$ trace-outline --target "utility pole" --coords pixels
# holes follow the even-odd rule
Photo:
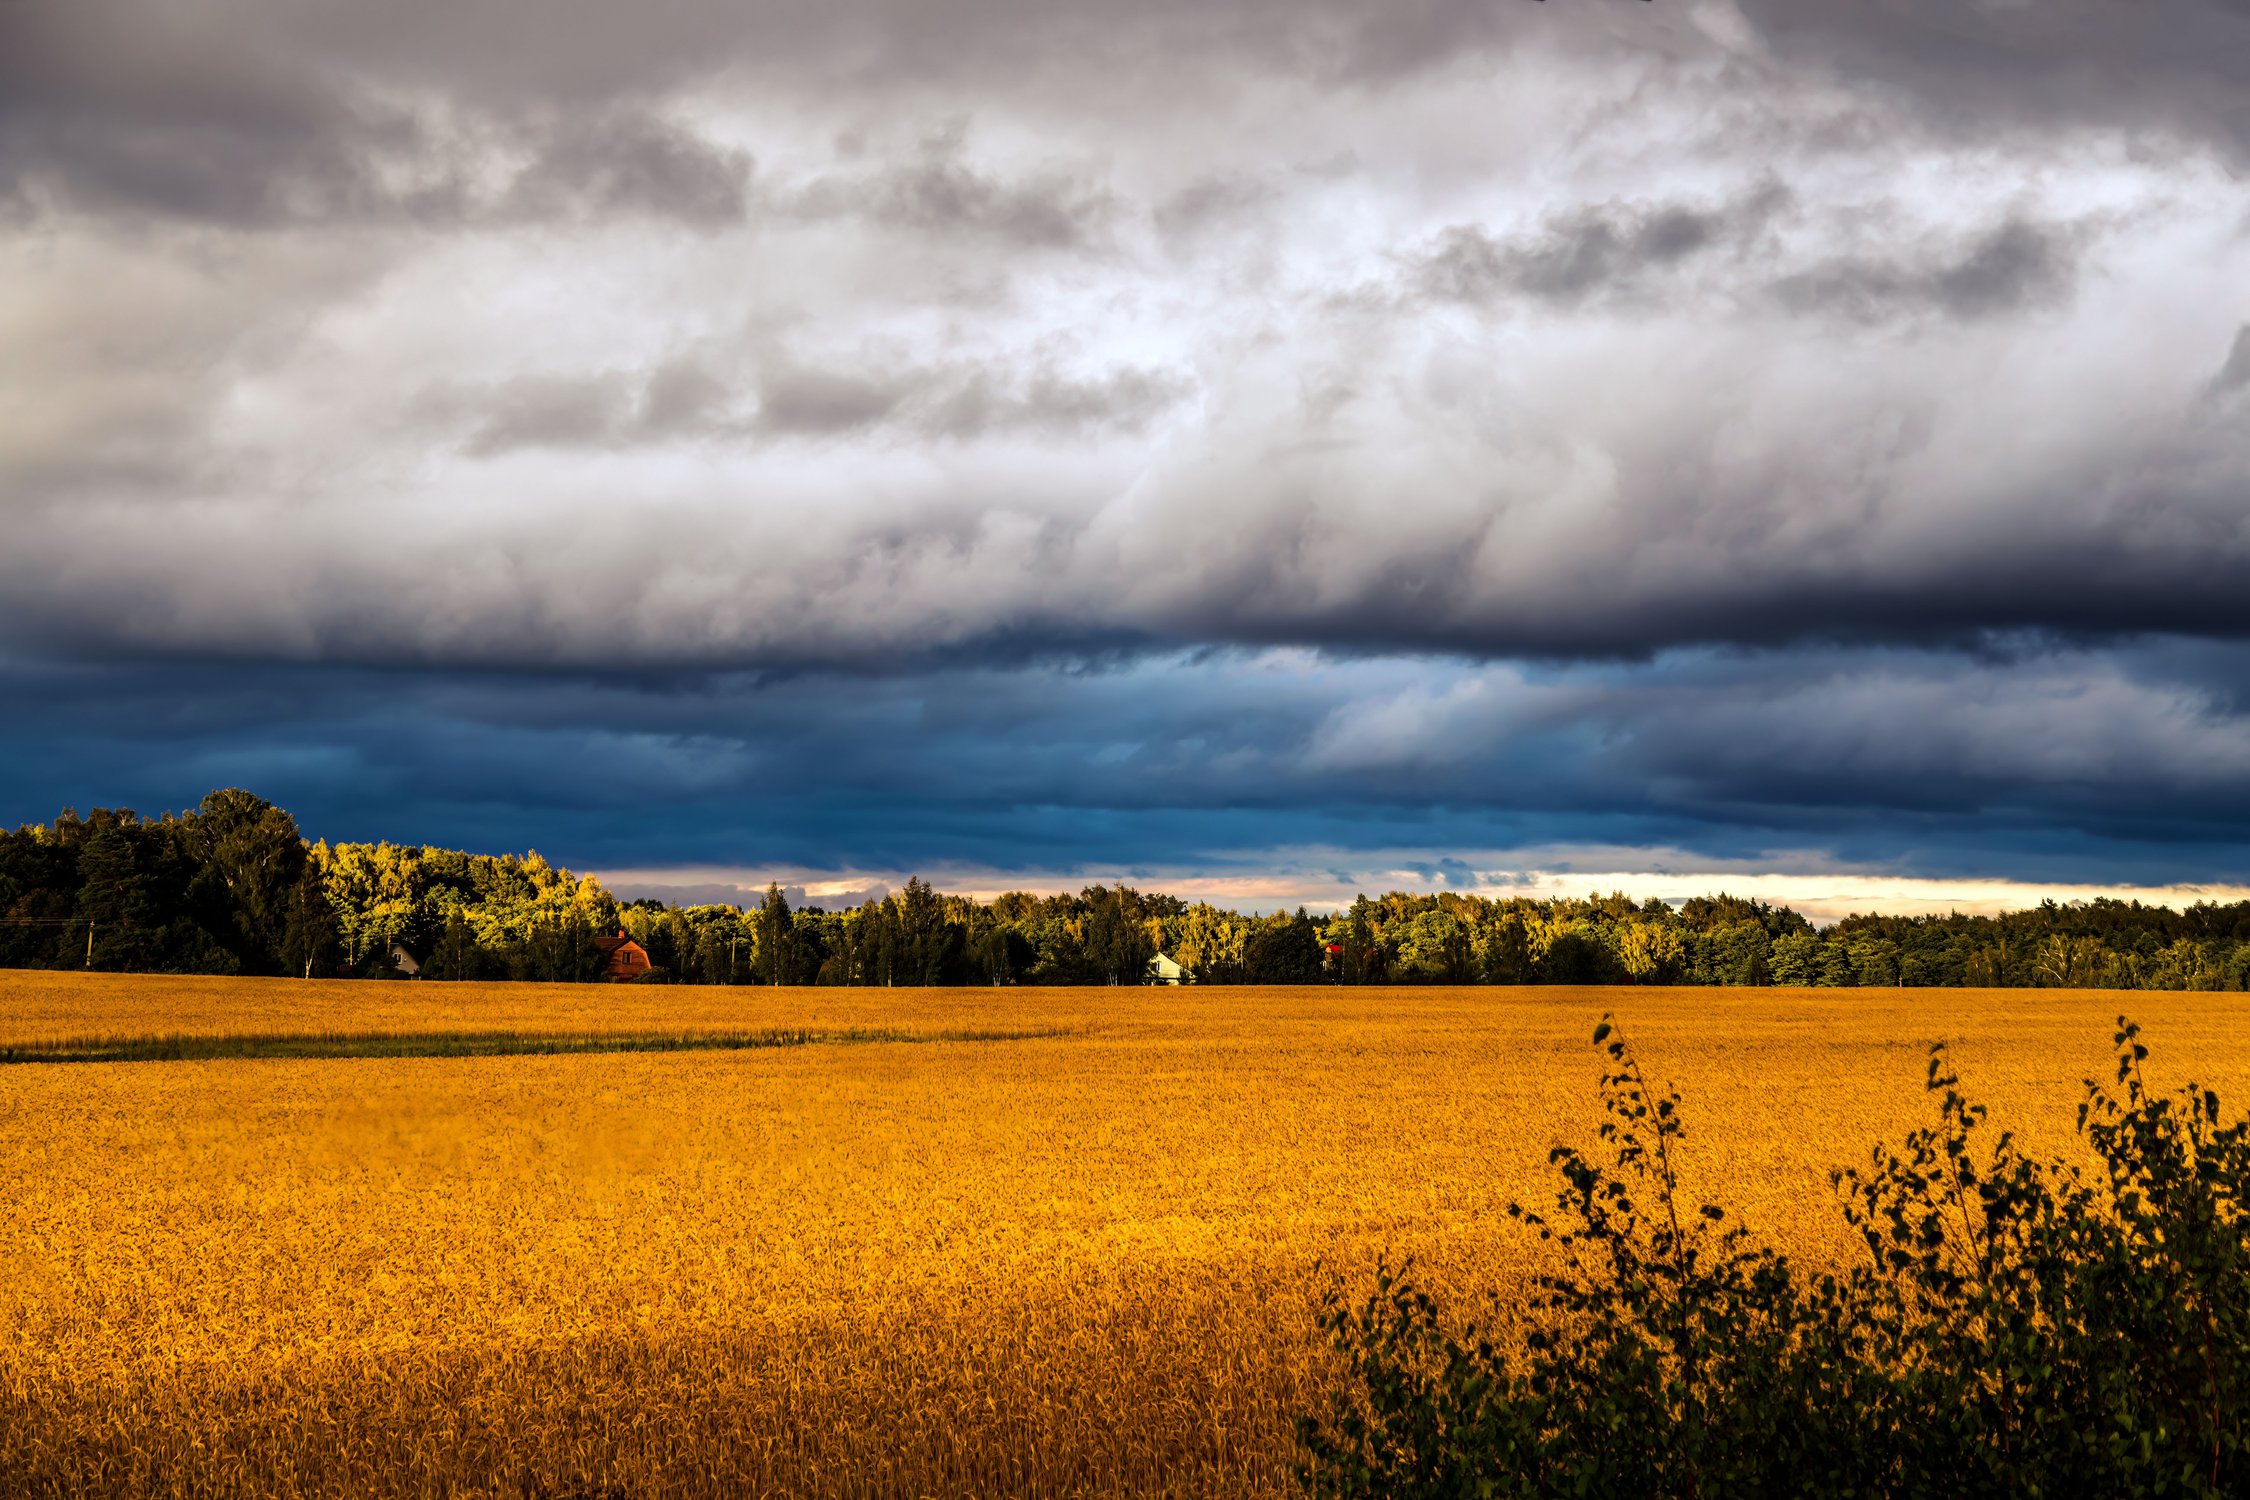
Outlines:
[[[94,928],[94,922],[89,918],[85,967],[90,971],[93,954]]]

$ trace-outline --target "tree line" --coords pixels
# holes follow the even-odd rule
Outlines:
[[[1999,916],[1850,917],[1822,931],[1790,908],[1720,894],[1671,904],[1620,895],[1540,899],[1450,892],[1362,897],[1338,913],[1244,913],[1115,884],[1048,896],[1014,891],[989,900],[939,893],[917,878],[891,894],[833,910],[813,903],[794,910],[777,886],[751,907],[618,900],[600,884],[531,854],[490,856],[417,845],[307,842],[288,813],[245,791],[214,791],[191,811],[151,818],[111,808],[0,832],[0,966],[184,973],[394,977],[402,947],[429,978],[590,981],[604,973],[603,939],[623,931],[647,949],[658,981],[728,984],[950,985],[1139,983],[1161,952],[1202,983],[2044,986],[2240,990],[2250,987],[2250,903],[2200,903],[2183,911],[2114,900],[2044,905]]]

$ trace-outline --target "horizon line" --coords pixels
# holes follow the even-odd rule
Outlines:
[[[1242,874],[1095,866],[1066,874],[1047,870],[1012,879],[997,870],[942,866],[920,877],[942,893],[988,902],[1004,893],[1071,894],[1093,884],[1119,884],[1245,912],[1295,909],[1331,912],[1348,908],[1357,897],[1393,894],[1584,899],[1621,892],[1639,901],[1653,896],[1674,907],[1691,898],[1727,895],[1788,907],[1824,926],[1849,915],[1993,915],[2040,906],[2109,899],[2182,909],[2204,902],[2250,901],[2250,885],[2227,882],[2097,883],[1990,877],[1947,878],[1840,871],[1563,869],[1473,872],[1468,880],[1430,879],[1413,869],[1370,869],[1371,879],[1341,881],[1322,877],[1343,872]],[[894,892],[918,871],[828,871],[689,865],[584,871],[622,900],[653,898],[676,904],[755,904],[770,883],[780,885],[796,904],[858,903]],[[729,902],[718,894],[730,889],[742,899]]]

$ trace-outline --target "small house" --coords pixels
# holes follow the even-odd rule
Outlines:
[[[420,978],[422,971],[422,964],[403,944],[394,943],[389,950],[389,957],[395,971],[409,978]]]
[[[1178,984],[1190,982],[1183,966],[1168,956],[1159,952],[1151,962],[1149,982],[1156,984]]]
[[[605,961],[603,976],[606,980],[628,982],[640,979],[651,973],[653,966],[645,949],[622,929],[615,936],[596,939],[596,947],[603,954]]]

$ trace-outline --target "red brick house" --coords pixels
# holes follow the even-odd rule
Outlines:
[[[649,975],[653,966],[645,949],[621,929],[616,936],[596,939],[596,946],[605,956],[604,978],[613,981],[633,981]]]

